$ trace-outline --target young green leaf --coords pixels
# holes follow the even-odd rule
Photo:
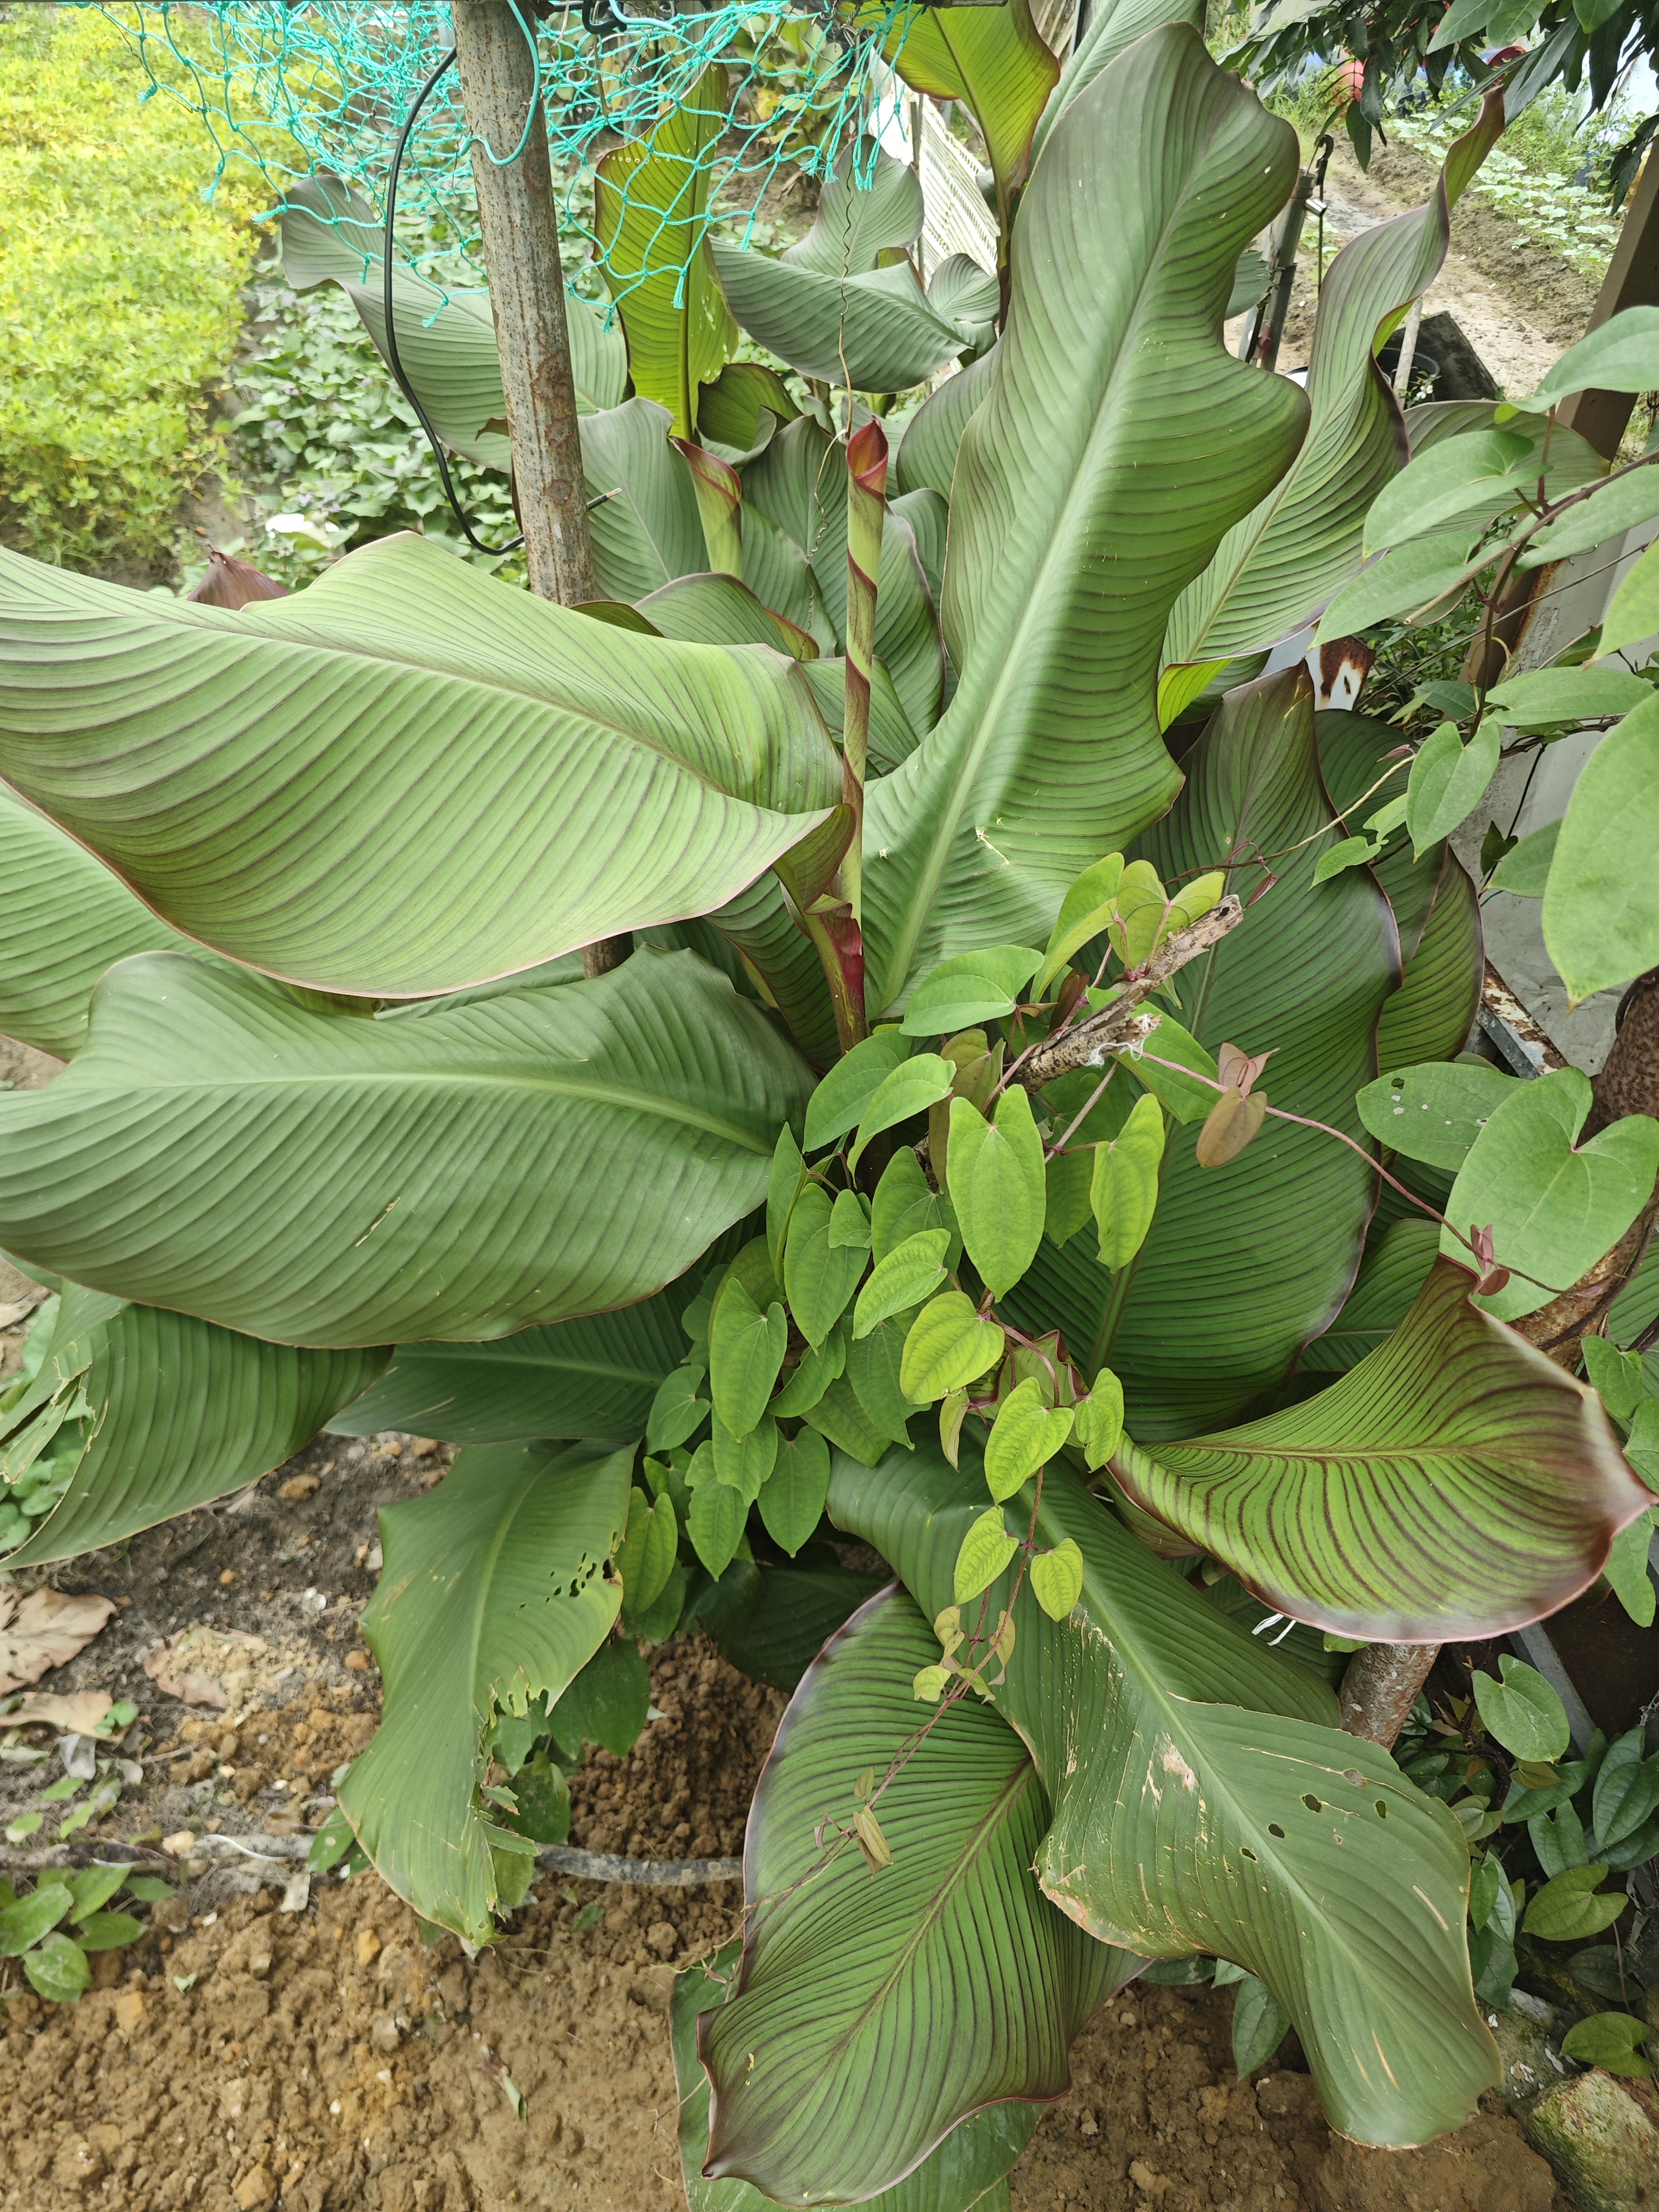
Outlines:
[[[1636,1408],[1624,1449],[1624,1456],[1632,1469],[1650,1491],[1659,1492],[1659,1399],[1648,1399]]]
[[[1489,887],[1516,896],[1541,899],[1546,894],[1561,825],[1558,821],[1535,831],[1509,848],[1488,877]]]
[[[907,1423],[921,1408],[904,1396],[901,1382],[906,1322],[901,1317],[880,1322],[870,1334],[855,1338],[849,1350],[847,1376],[860,1406],[872,1425],[896,1443],[908,1446]]]
[[[769,1409],[775,1418],[793,1417],[806,1414],[845,1370],[847,1343],[844,1331],[837,1328],[819,1347],[807,1346],[793,1372],[787,1376]]]
[[[1446,1218],[1468,1236],[1472,1225],[1491,1226],[1498,1263],[1516,1271],[1505,1286],[1480,1301],[1484,1310],[1507,1322],[1534,1311],[1548,1301],[1552,1290],[1572,1285],[1618,1242],[1651,1194],[1659,1169],[1659,1122],[1644,1115],[1627,1115],[1580,1146],[1574,1142],[1589,1109],[1592,1094],[1588,1079],[1570,1066],[1518,1084],[1478,1133],[1445,1206]],[[1468,1251],[1447,1229],[1441,1233],[1441,1252],[1468,1265]]]
[[[1051,981],[1077,951],[1101,933],[1115,912],[1115,899],[1124,870],[1123,855],[1113,853],[1084,871],[1075,880],[1062,902],[1034,988],[1034,995],[1040,999]]]
[[[1484,720],[1466,747],[1454,722],[1442,723],[1420,746],[1412,764],[1407,789],[1407,826],[1413,841],[1414,857],[1420,857],[1428,847],[1456,829],[1480,804],[1498,763],[1501,733],[1498,719]]]
[[[1659,1804],[1659,1754],[1650,1759],[1644,1755],[1644,1731],[1639,1725],[1615,1740],[1608,1747],[1596,1777],[1593,1804],[1593,1826],[1601,1844],[1607,1848],[1620,1843],[1644,1824]]]
[[[1477,1670],[1474,1677],[1474,1698],[1483,1723],[1502,1746],[1522,1760],[1558,1760],[1569,1747],[1570,1728],[1566,1712],[1557,1692],[1537,1670],[1504,1653],[1499,1659],[1501,1680]]]
[[[733,1558],[744,1534],[748,1509],[741,1495],[724,1483],[711,1480],[703,1481],[693,1493],[687,1530],[698,1559],[711,1576],[719,1580]]]
[[[949,1231],[940,1229],[914,1234],[881,1259],[860,1291],[854,1311],[854,1337],[866,1337],[879,1322],[922,1303],[945,1278],[945,1255],[951,1240]]]
[[[1371,505],[1364,522],[1364,550],[1368,554],[1419,538],[1463,516],[1466,509],[1484,506],[1493,517],[1532,486],[1516,473],[1516,464],[1528,462],[1533,451],[1530,440],[1515,432],[1488,428],[1443,440],[1419,455],[1382,489]]]
[[[774,1471],[760,1495],[759,1508],[763,1522],[779,1547],[793,1558],[812,1534],[821,1518],[829,1485],[830,1465],[829,1449],[823,1437],[812,1428],[803,1426],[793,1437],[781,1437]]]
[[[1091,1218],[1090,1194],[1096,1154],[1081,1146],[1078,1149],[1055,1154],[1045,1162],[1045,1237],[1058,1248],[1062,1248]]]
[[[868,1143],[878,1133],[927,1110],[930,1106],[951,1095],[957,1072],[952,1064],[936,1054],[921,1054],[895,1067],[873,1094],[860,1119],[857,1139],[848,1156],[848,1167],[854,1167]]]
[[[1126,1055],[1124,1065],[1135,1080],[1155,1096],[1183,1124],[1205,1118],[1216,1103],[1217,1060],[1199,1041],[1168,1014],[1160,1012],[1157,1028],[1147,1039],[1143,1054]],[[1179,1072],[1192,1069],[1192,1077]],[[1160,1062],[1177,1063],[1172,1068]]]
[[[804,1143],[806,1153],[818,1152],[857,1124],[886,1077],[910,1054],[909,1042],[897,1028],[882,1029],[854,1045],[830,1071],[812,1093],[806,1108]]]
[[[1119,1447],[1123,1434],[1124,1395],[1121,1382],[1109,1369],[1102,1369],[1095,1378],[1088,1396],[1079,1402],[1075,1411],[1074,1436],[1091,1471],[1104,1466]]]
[[[1068,1538],[1053,1550],[1036,1553],[1031,1560],[1030,1577],[1033,1593],[1045,1613],[1053,1620],[1063,1620],[1069,1615],[1081,1595],[1084,1577],[1084,1560],[1080,1548],[1074,1540]]]
[[[775,1276],[780,1268],[788,1219],[796,1199],[808,1177],[805,1160],[791,1129],[787,1123],[780,1129],[769,1182],[766,1210],[766,1236],[769,1255]]]
[[[121,1911],[99,1911],[92,1913],[77,1924],[75,1940],[83,1952],[91,1953],[122,1948],[137,1942],[145,1933],[144,1924],[133,1915]]]
[[[712,1466],[716,1480],[738,1492],[745,1504],[754,1504],[775,1463],[779,1433],[775,1419],[769,1413],[763,1415],[754,1429],[739,1438],[726,1427],[716,1407],[711,1420]]]
[[[1253,1974],[1244,1973],[1237,1985],[1232,2019],[1232,2045],[1236,2068],[1242,2079],[1264,2063],[1278,2048],[1291,2023],[1263,1981]]]
[[[1367,862],[1377,854],[1381,847],[1367,836],[1355,836],[1343,839],[1321,854],[1315,865],[1313,881],[1316,884],[1322,884],[1349,868]]]
[[[1659,550],[1650,544],[1617,588],[1603,618],[1601,651],[1604,655],[1622,651],[1650,636],[1659,625]]]
[[[23,1970],[34,1991],[51,2002],[73,2003],[91,1984],[91,1970],[82,1948],[60,1931],[46,1936],[38,1947],[23,1955]]]
[[[941,1449],[952,1468],[957,1467],[961,1432],[969,1407],[969,1393],[965,1387],[950,1392],[939,1405],[939,1432]]]
[[[1006,1531],[1000,1508],[988,1509],[970,1524],[962,1540],[956,1558],[953,1577],[954,1595],[957,1604],[964,1604],[981,1595],[1006,1568],[1019,1547],[1019,1539]]]
[[[1659,872],[1650,863],[1659,847],[1659,696],[1632,712],[1595,746],[1574,787],[1560,830],[1544,896],[1543,927],[1546,945],[1574,999],[1581,1001],[1603,988],[1625,982],[1659,962]],[[1636,573],[1656,559],[1651,547]],[[1658,613],[1642,635],[1659,625]]]
[[[664,1379],[653,1400],[647,1419],[646,1437],[647,1449],[656,1453],[685,1442],[701,1425],[710,1411],[710,1401],[699,1394],[705,1370],[699,1364],[681,1367]]]
[[[951,1291],[933,1299],[919,1313],[906,1338],[901,1370],[901,1385],[905,1397],[919,1406],[932,1402],[976,1380],[1002,1355],[1004,1339],[997,1324],[980,1317],[971,1300],[961,1291]]]
[[[1498,1108],[1516,1093],[1518,1079],[1489,1064],[1471,1060],[1397,1069],[1360,1089],[1357,1095],[1358,1109],[1366,1129],[1381,1142],[1410,1158],[1455,1171],[1461,1168],[1477,1136]]]
[[[791,1314],[810,1346],[821,1346],[851,1299],[866,1267],[867,1254],[858,1247],[832,1246],[829,1241],[833,1209],[830,1197],[818,1186],[813,1184],[800,1193],[792,1217],[785,1251],[785,1286]]]
[[[1474,537],[1468,528],[1459,526],[1412,540],[1395,548],[1338,592],[1319,622],[1316,641],[1320,644],[1351,635],[1389,617],[1415,614],[1472,578],[1480,564]]]
[[[125,1871],[118,1866],[94,1867],[62,1877],[76,1900],[70,1917],[72,1925],[82,1923],[92,1914],[100,1910],[123,1885]]]
[[[666,1584],[674,1565],[678,1545],[678,1528],[673,1501],[668,1494],[651,1501],[637,1486],[631,1492],[627,1530],[616,1558],[616,1569],[623,1583],[624,1611],[637,1616],[650,1608]]]
[[[1605,1864],[1571,1868],[1552,1877],[1533,1898],[1521,1923],[1525,1933],[1551,1942],[1579,1942],[1613,1924],[1630,1901],[1623,1891],[1609,1895],[1595,1894],[1609,1869]]]
[[[1136,860],[1125,867],[1115,897],[1116,918],[1109,929],[1109,939],[1127,971],[1140,966],[1151,956],[1164,932],[1169,898],[1161,878],[1150,862]]]
[[[28,1896],[0,1910],[0,1957],[18,1956],[29,1949],[71,1911],[75,1900],[68,1886],[46,1876]]]
[[[715,1300],[709,1327],[710,1387],[714,1407],[720,1424],[734,1437],[746,1437],[761,1419],[781,1368],[787,1345],[788,1320],[781,1304],[774,1301],[762,1312],[738,1280],[727,1278]]]
[[[1155,1097],[1145,1094],[1137,1101],[1118,1137],[1095,1152],[1089,1202],[1096,1219],[1100,1263],[1114,1271],[1127,1264],[1146,1240],[1158,1204],[1160,1171],[1164,1149],[1164,1111]]]
[[[1653,1625],[1659,1596],[1648,1570],[1650,1547],[1659,1509],[1649,1509],[1620,1533],[1614,1540],[1602,1573],[1629,1618],[1644,1629]]]
[[[857,1190],[849,1189],[838,1192],[833,1203],[828,1242],[832,1249],[856,1249],[867,1253],[871,1248],[872,1237],[870,1204]]]
[[[1640,2053],[1639,2046],[1651,2032],[1647,2023],[1623,2011],[1603,2011],[1580,2021],[1563,2037],[1562,2053],[1582,2064],[1601,2067],[1609,2072],[1628,2077],[1648,2077],[1655,2072],[1653,2063]]]
[[[1042,964],[1043,955],[1030,947],[1002,945],[957,956],[934,968],[912,992],[902,1027],[908,1036],[945,1035],[989,1019],[1006,1018],[1018,1002],[1020,993]]]
[[[1486,703],[1489,713],[1501,726],[1527,728],[1624,715],[1654,697],[1653,686],[1622,667],[1589,666],[1549,668],[1513,676],[1489,691]]]
[[[870,1419],[858,1400],[848,1376],[842,1372],[805,1415],[806,1421],[840,1450],[868,1468],[878,1465],[892,1449],[892,1439]]]
[[[990,1494],[1000,1504],[1016,1493],[1024,1483],[1052,1457],[1071,1434],[1074,1416],[1069,1407],[1048,1410],[1038,1382],[1033,1377],[1021,1382],[1000,1405],[985,1448],[984,1471]]]
[[[1224,870],[1208,871],[1170,892],[1165,934],[1170,936],[1190,927],[1218,903],[1227,890],[1227,877]]]
[[[881,1176],[874,1194],[872,1216],[872,1250],[878,1264],[914,1235],[942,1228],[950,1232],[950,1246],[942,1264],[953,1268],[962,1251],[955,1213],[948,1197],[931,1187],[913,1149],[903,1147],[896,1152]]]
[[[998,1103],[994,1121],[988,1123],[967,1101],[954,1099],[951,1114],[951,1194],[967,1251],[992,1294],[1000,1297],[1025,1274],[1041,1243],[1047,1206],[1042,1141],[1037,1133],[1028,1093],[1016,1085],[1005,1091]]]

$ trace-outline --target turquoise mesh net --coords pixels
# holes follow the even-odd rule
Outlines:
[[[919,0],[863,6],[855,28],[829,5],[635,12],[640,0],[581,0],[542,11],[520,0],[520,16],[534,49],[555,172],[561,186],[568,278],[574,289],[615,302],[640,278],[611,272],[602,283],[592,214],[594,168],[614,149],[647,145],[664,121],[693,104],[716,117],[696,159],[702,177],[696,222],[676,239],[683,270],[713,222],[731,223],[745,243],[755,234],[767,191],[785,166],[824,175],[844,143],[873,163],[874,140],[906,94],[890,67]],[[211,188],[234,165],[252,165],[270,187],[273,215],[295,178],[325,171],[342,177],[381,212],[394,149],[419,91],[451,46],[448,7],[434,0],[386,7],[365,0],[75,0],[96,8],[132,40],[150,79],[146,96],[179,102],[217,149]],[[441,284],[482,282],[468,136],[456,71],[449,70],[424,103],[398,176],[397,236],[399,256]],[[511,160],[517,148],[489,148],[491,159]],[[659,251],[647,256],[652,274],[667,266]],[[660,219],[679,227],[684,206]]]

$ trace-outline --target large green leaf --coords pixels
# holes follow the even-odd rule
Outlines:
[[[532,1698],[557,1699],[603,1642],[620,1607],[621,1585],[601,1572],[627,1522],[632,1449],[499,1444],[461,1454],[441,1485],[427,1497],[381,1509],[384,1571],[362,1625],[386,1685],[380,1729],[340,1787],[338,1802],[382,1879],[424,1918],[478,1943],[489,1940],[497,1887],[491,1856],[492,1822],[479,1803],[484,1731],[497,1711],[523,1717]]]
[[[398,1429],[464,1444],[535,1439],[616,1437],[641,1434],[660,1382],[684,1361],[689,1348],[679,1316],[692,1297],[692,1283],[685,1281],[634,1306],[477,1344],[434,1340],[398,1345],[385,1373],[326,1424],[332,1433],[362,1437]]]
[[[1297,1373],[1341,1373],[1381,1346],[1406,1318],[1434,1262],[1437,1247],[1437,1224],[1420,1214],[1397,1220],[1379,1234],[1374,1231],[1352,1290],[1329,1329],[1307,1346],[1298,1360]]]
[[[707,912],[738,891],[824,817],[841,797],[841,767],[796,663],[757,648],[726,651],[636,636],[503,586],[412,535],[368,545],[295,596],[233,611],[144,595],[0,553],[0,771],[118,872],[171,923],[242,961],[328,990],[418,996],[522,969],[621,928]]]
[[[1006,240],[1016,191],[1027,174],[1034,130],[1060,73],[1060,65],[1043,41],[1032,19],[1029,0],[1006,0],[1006,4],[932,8],[916,10],[901,21],[887,49],[897,73],[916,91],[943,100],[964,101],[981,128],[995,185],[999,214]]]
[[[85,1446],[61,1501],[5,1563],[9,1568],[53,1561],[120,1541],[145,1528],[234,1491],[279,1465],[309,1442],[329,1415],[359,1393],[386,1364],[386,1348],[328,1351],[269,1343],[174,1312],[125,1304],[118,1311],[82,1334],[69,1391],[85,1391]],[[49,1419],[56,1409],[49,1403],[35,1419]]]
[[[1046,1239],[1031,1273],[1010,1301],[1017,1317],[1039,1332],[1058,1325],[1085,1374],[1108,1363],[1124,1377],[1132,1431],[1146,1437],[1186,1435],[1235,1414],[1256,1391],[1282,1378],[1299,1348],[1333,1321],[1353,1281],[1374,1198],[1375,1170],[1349,1148],[1316,1130],[1269,1119],[1243,1156],[1218,1169],[1197,1164],[1194,1129],[1171,1129],[1157,1213],[1139,1254],[1114,1277],[1099,1265],[1092,1224],[1058,1250]],[[1249,900],[1243,923],[1180,974],[1181,1021],[1213,1055],[1224,1042],[1272,1055],[1260,1085],[1274,1105],[1330,1123],[1365,1145],[1354,1095],[1374,1075],[1376,1014],[1398,976],[1395,931],[1384,898],[1364,870],[1349,870],[1319,885],[1311,881],[1316,855],[1337,840],[1317,763],[1309,678],[1300,667],[1233,690],[1185,762],[1189,780],[1173,812],[1142,844],[1164,882],[1181,881],[1237,854],[1281,854],[1272,886]],[[1249,874],[1231,879],[1249,895]]]
[[[1463,1931],[1469,1864],[1462,1831],[1445,1808],[1407,1784],[1384,1750],[1337,1729],[1332,1693],[1215,1608],[1149,1551],[1066,1468],[1049,1465],[1036,1526],[1040,1547],[1075,1540],[1085,1558],[1082,1596],[1066,1620],[1052,1622],[1024,1588],[1015,1605],[1017,1641],[994,1702],[1024,1738],[1054,1803],[1054,1822],[1038,1850],[1037,1876],[1048,1895],[1101,1940],[1164,1959],[1212,1952],[1260,1976],[1295,2024],[1333,2126],[1363,2142],[1408,2145],[1461,2124],[1497,2075],[1496,2054],[1474,2004]],[[867,1472],[838,1454],[831,1477],[832,1517],[883,1552],[928,1614],[951,1601],[952,1565],[963,1534],[985,1507],[982,1478],[965,1436],[959,1474],[929,1440]],[[1012,1571],[990,1586],[987,1620],[1010,1601]],[[1030,1487],[1009,1510],[1023,1531],[1030,1512]]]
[[[939,1650],[910,1597],[889,1589],[863,1607],[808,1670],[781,1725],[750,1810],[745,1850],[746,1936],[737,1994],[702,2021],[699,2050],[713,2084],[713,2120],[706,2173],[748,2180],[777,2203],[863,2200],[898,2183],[967,2115],[1002,2100],[1052,2100],[1069,2086],[1068,2045],[1098,2003],[1140,1963],[1091,1942],[1046,1902],[1029,1869],[1048,1820],[1048,1805],[1024,1746],[994,1711],[959,1703],[940,1718],[875,1808],[893,1863],[875,1875],[849,1838],[824,1863],[814,1832],[827,1819],[850,1826],[860,1805],[853,1784],[865,1769],[881,1777],[919,1724],[911,1679]]]
[[[1042,2109],[1035,2104],[1010,2101],[984,2107],[964,2120],[903,2180],[868,2202],[876,2212],[964,2212],[976,2204],[986,2212],[1008,2212],[1007,2174],[1034,2132]],[[696,2052],[701,2018],[730,2001],[735,1991],[742,1942],[735,1937],[705,1965],[695,1965],[676,1976],[671,2009],[673,2058],[679,2094],[679,2148],[690,2212],[765,2212],[771,2201],[745,2181],[706,2179],[702,2170],[708,2154],[710,2098],[708,2080]]]
[[[594,173],[594,229],[597,253],[626,331],[629,364],[636,393],[669,408],[676,435],[694,435],[699,383],[712,382],[735,347],[737,331],[714,276],[707,240],[714,173],[711,157],[729,122],[730,97],[726,70],[715,63],[680,101],[668,109],[645,138],[632,137],[599,159]]]
[[[1559,1609],[1597,1577],[1618,1531],[1652,1501],[1626,1465],[1595,1394],[1469,1301],[1475,1278],[1450,1261],[1438,1258],[1406,1319],[1382,1346],[1319,1395],[1234,1431],[1158,1447],[1155,1456],[1127,1447],[1114,1466],[1133,1500],[1221,1560],[1270,1606],[1318,1627],[1377,1642],[1436,1642],[1499,1635]]]
[[[968,347],[965,333],[931,306],[908,262],[847,276],[781,259],[717,239],[710,240],[715,267],[732,314],[751,338],[801,374],[856,391],[882,392],[906,390],[926,379]]]
[[[86,1040],[88,1003],[93,987],[109,966],[131,953],[180,945],[177,934],[148,910],[121,881],[62,830],[0,784],[0,881],[5,887],[5,921],[0,940],[0,1032],[63,1059],[71,1056]]]
[[[403,370],[438,434],[453,449],[484,465],[507,470],[511,458],[493,314],[487,289],[441,287],[409,268],[393,267],[393,319]],[[295,180],[286,190],[281,221],[284,275],[297,290],[333,280],[349,295],[382,356],[386,355],[382,228],[366,200],[337,177],[323,173]],[[578,410],[583,414],[618,405],[626,389],[628,356],[622,331],[580,296],[567,295],[566,313]]]
[[[843,144],[823,186],[813,224],[805,237],[784,251],[781,259],[792,265],[812,269],[836,276],[874,270],[883,254],[911,246],[920,235],[924,217],[921,181],[913,167],[895,159],[866,137]]]
[[[1063,111],[1121,53],[1146,33],[1169,22],[1187,21],[1201,33],[1205,27],[1204,0],[1106,0],[1090,8],[1083,38],[1071,51],[1032,137],[1030,159],[1035,162]]]
[[[1446,1202],[1441,1249],[1453,1259],[1465,1255],[1454,1233],[1491,1228],[1498,1264],[1516,1270],[1507,1285],[1483,1300],[1486,1310],[1507,1321],[1534,1312],[1574,1284],[1620,1240],[1652,1195],[1659,1167],[1659,1121],[1641,1113],[1615,1121],[1581,1145],[1576,1142],[1593,1102],[1590,1083],[1570,1066],[1517,1085],[1480,1129]]]
[[[98,988],[89,1043],[51,1086],[0,1097],[0,1243],[70,1279],[276,1340],[312,1344],[381,1344],[436,1334],[479,1338],[635,1302],[679,1275],[722,1231],[763,1200],[779,1123],[800,1115],[813,1079],[760,1010],[694,955],[642,949],[615,972],[591,981],[515,991],[410,1019],[372,1020],[309,1004],[280,985],[168,953],[124,962]]]
[[[1442,265],[1449,240],[1449,211],[1504,127],[1503,95],[1490,93],[1474,125],[1450,148],[1433,195],[1426,205],[1364,231],[1339,252],[1322,285],[1306,380],[1312,417],[1306,441],[1278,484],[1226,537],[1206,570],[1189,586],[1172,613],[1164,654],[1171,664],[1222,660],[1268,647],[1301,627],[1360,566],[1364,520],[1374,497],[1408,459],[1403,422],[1387,379],[1375,363],[1374,350],[1409,303],[1421,294]]]
[[[1650,701],[1631,713],[1601,740],[1583,768],[1568,803],[1544,896],[1543,926],[1547,945],[1572,995],[1581,1000],[1600,989],[1626,982],[1659,961],[1659,874],[1650,864],[1659,835],[1659,702]]]
[[[672,421],[668,410],[648,398],[637,398],[599,415],[584,418],[581,427],[585,476],[591,495],[605,499],[589,515],[596,586],[603,595],[624,602],[635,603],[677,578],[707,569],[707,549],[690,471],[681,454],[668,442]]]
[[[1378,1028],[1379,1072],[1455,1056],[1471,1035],[1484,979],[1485,958],[1478,890],[1446,841],[1437,842],[1415,860],[1408,837],[1398,834],[1372,868],[1394,910],[1400,936],[1404,981],[1383,1007]],[[1316,716],[1321,767],[1334,808],[1354,815],[1353,826],[1405,789],[1404,763],[1389,778],[1386,755],[1399,749],[1399,732],[1395,726],[1359,715],[1328,710]]]
[[[986,398],[1000,356],[1000,342],[956,374],[945,379],[906,424],[896,451],[896,476],[902,495],[931,488],[949,501],[962,432]]]
[[[1211,62],[1196,32],[1184,24],[1156,30],[1110,65],[1066,112],[1023,195],[1013,246],[1011,309],[987,398],[963,432],[956,470],[943,611],[945,637],[962,679],[949,710],[915,755],[868,789],[865,845],[865,927],[872,1013],[899,1003],[913,970],[988,940],[1042,944],[1076,874],[1156,818],[1179,787],[1155,714],[1158,653],[1169,607],[1229,527],[1281,474],[1305,424],[1305,403],[1294,386],[1233,362],[1220,344],[1220,321],[1239,248],[1286,195],[1297,156],[1294,136]]]

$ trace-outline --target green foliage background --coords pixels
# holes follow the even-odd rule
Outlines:
[[[242,318],[240,294],[258,240],[252,220],[263,209],[258,180],[226,178],[210,204],[201,191],[208,173],[202,142],[160,102],[140,106],[144,78],[115,28],[92,14],[33,7],[0,14],[0,538],[36,557],[80,568],[165,562],[173,548],[179,500],[224,460],[222,440],[210,422],[210,389],[232,360]]]

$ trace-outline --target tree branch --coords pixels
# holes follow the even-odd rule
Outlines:
[[[1105,1009],[1074,1026],[1066,1028],[1036,1049],[1014,1077],[1027,1090],[1037,1090],[1075,1068],[1103,1066],[1109,1048],[1122,1043],[1133,1034],[1139,1004],[1188,963],[1212,948],[1243,920],[1243,905],[1237,895],[1230,895],[1188,928],[1171,936],[1144,967],[1125,980],[1118,996]]]

